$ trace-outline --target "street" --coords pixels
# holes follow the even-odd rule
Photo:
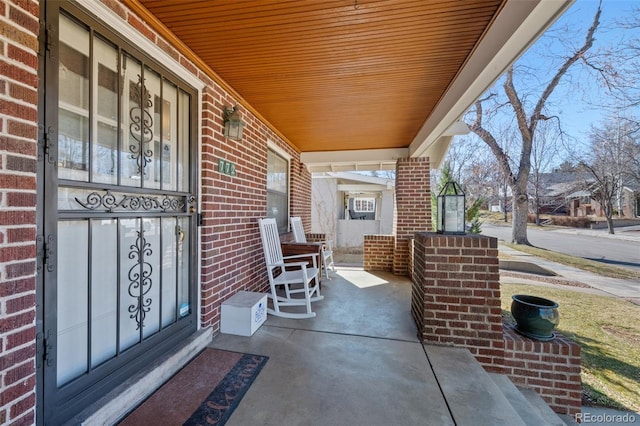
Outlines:
[[[530,225],[527,231],[528,240],[533,246],[559,252],[578,257],[606,263],[620,267],[640,271],[640,237],[634,240],[607,237],[606,230],[590,231],[585,232],[577,229],[568,229],[548,228],[536,229]],[[511,224],[502,225],[482,223],[482,234],[498,238],[500,240],[511,241]],[[622,233],[621,229],[616,229],[617,233]]]

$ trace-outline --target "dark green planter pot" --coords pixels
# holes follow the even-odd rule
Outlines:
[[[534,296],[526,295],[512,295],[511,313],[517,324],[516,331],[528,337],[538,340],[544,341],[553,339],[555,336],[554,330],[557,326],[559,322],[558,304],[554,301]]]

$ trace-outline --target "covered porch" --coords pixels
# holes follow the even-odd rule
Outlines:
[[[411,280],[385,272],[368,272],[356,267],[340,267],[332,280],[323,282],[324,300],[316,304],[318,317],[306,320],[291,320],[270,316],[265,324],[251,337],[221,334],[214,338],[211,346],[219,349],[267,355],[270,359],[229,421],[229,425],[258,424],[272,425],[285,424],[314,424],[318,425],[355,424],[381,425],[386,424],[431,424],[446,425],[479,424],[472,413],[482,407],[487,413],[486,424],[518,424],[519,420],[512,411],[503,409],[494,392],[477,390],[482,397],[471,410],[473,397],[466,401],[460,399],[461,395],[444,394],[456,374],[455,360],[460,360],[468,369],[473,358],[464,350],[420,344],[410,312]],[[471,380],[460,382],[469,393]]]
[[[420,343],[417,334],[417,328],[410,314],[411,280],[388,272],[366,272],[361,267],[341,265],[330,280],[323,282],[324,300],[316,304],[317,317],[303,320],[284,319],[271,316],[251,337],[223,334],[215,336],[208,346],[213,348],[268,356],[269,360],[228,421],[229,425],[259,424],[264,425],[303,424],[326,425],[349,424],[387,425],[391,424],[414,425],[514,425],[537,424],[560,425],[571,420],[568,416],[558,416],[533,392],[521,392],[504,376],[486,372],[466,349]],[[111,423],[114,411],[106,409],[91,413],[88,424]]]
[[[571,4],[571,0],[522,2],[512,0],[325,2],[210,2],[179,0],[77,0],[62,2],[0,0],[8,29],[0,40],[5,46],[5,108],[2,113],[3,199],[10,208],[0,247],[6,255],[0,263],[4,328],[0,333],[5,353],[3,392],[0,422],[61,424],[123,384],[145,367],[147,376],[141,387],[150,392],[172,373],[155,360],[181,353],[171,361],[174,371],[185,365],[201,345],[258,345],[277,367],[293,355],[302,381],[323,377],[300,392],[305,410],[331,411],[348,385],[335,384],[361,371],[361,388],[371,392],[389,379],[385,400],[395,391],[412,401],[388,411],[424,414],[424,394],[409,398],[414,384],[430,395],[437,386],[433,357],[423,349],[411,324],[409,300],[399,301],[401,320],[383,317],[396,290],[353,308],[356,298],[334,293],[354,286],[349,278],[337,278],[326,284],[326,302],[317,316],[335,325],[327,330],[319,323],[276,324],[271,320],[252,339],[232,341],[220,334],[221,303],[239,291],[264,291],[267,283],[256,220],[276,213],[285,223],[289,216],[301,216],[308,232],[311,220],[311,174],[317,171],[396,169],[397,217],[394,221],[391,269],[408,293],[409,241],[416,232],[430,230],[429,171],[439,166],[453,136],[464,131],[458,121],[472,102]],[[442,396],[433,411],[461,423],[450,407],[467,405]],[[245,135],[227,133],[228,111],[238,109]],[[277,383],[269,366],[253,393]],[[356,412],[377,412],[358,403],[377,405],[377,399],[354,400]],[[359,359],[355,356],[377,345],[382,358]],[[131,407],[105,405],[111,416],[126,413]],[[322,346],[299,353],[306,338]],[[391,287],[367,284],[358,293]],[[364,374],[374,370],[389,371],[385,377]],[[142,296],[151,286],[156,293],[150,300]],[[327,365],[346,367],[322,374]],[[100,404],[89,407],[94,414],[102,411]],[[389,335],[378,334],[392,326]]]

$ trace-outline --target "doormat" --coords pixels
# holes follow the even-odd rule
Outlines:
[[[172,425],[224,425],[268,360],[266,356],[247,354],[208,348],[202,352],[118,424],[125,426]]]

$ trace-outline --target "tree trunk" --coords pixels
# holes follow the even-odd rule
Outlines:
[[[513,216],[512,231],[512,241],[510,242],[517,244],[530,245],[527,238],[528,207],[528,197],[525,193],[519,194],[514,193],[512,201]]]
[[[507,223],[508,223],[508,207],[507,209],[508,201],[507,191],[508,187],[506,183],[505,184],[503,188],[504,200],[503,198],[504,207],[503,205],[504,215],[504,222]]]
[[[614,226],[612,216],[613,218],[613,205],[610,196],[605,203],[605,207],[604,210],[608,228],[608,233],[610,234],[614,234]]]
[[[540,209],[538,192],[536,189],[535,196],[535,222],[537,226],[540,226]]]
[[[614,234],[614,226],[612,217],[607,216],[606,218],[608,229],[608,233],[610,234]]]

